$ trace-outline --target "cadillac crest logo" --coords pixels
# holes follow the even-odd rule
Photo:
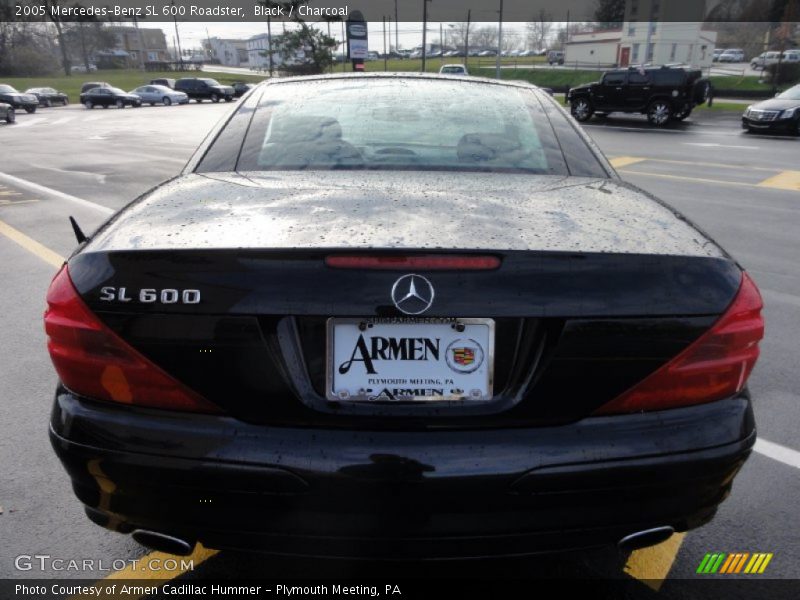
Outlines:
[[[447,348],[445,354],[446,361],[451,370],[457,373],[464,374],[468,374],[474,372],[483,364],[484,358],[484,353],[483,349],[479,343],[473,339],[469,339],[459,338],[450,343]]]

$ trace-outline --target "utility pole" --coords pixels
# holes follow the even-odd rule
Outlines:
[[[386,18],[387,17],[383,16],[383,42],[384,64],[384,71],[388,70],[387,62],[388,58],[386,47]]]
[[[422,58],[422,65],[421,69],[423,73],[426,71],[426,44],[427,22],[427,8],[428,2],[433,0],[423,0],[423,17]]]
[[[345,72],[346,70],[346,62],[347,62],[345,53],[347,50],[347,42],[345,34],[345,28],[344,19],[342,19],[341,22],[342,46],[342,71]],[[349,51],[347,53],[349,56]]]
[[[176,11],[173,11],[173,15],[174,25],[178,49],[180,65],[180,71],[184,71],[183,57],[180,43],[180,39],[178,29]],[[175,6],[174,0],[171,1],[171,6]]]
[[[499,19],[498,44],[497,52],[496,57],[496,78],[500,80],[501,74],[501,54],[502,50],[503,18],[503,0],[500,0]]]
[[[395,50],[399,52],[400,47],[399,46],[399,33],[398,29],[399,25],[398,12],[398,0],[395,0],[394,5],[395,3],[395,36],[396,40],[395,45]]]
[[[144,47],[142,35],[138,25],[138,21],[135,15],[133,19],[134,24],[137,34],[139,49],[138,55],[139,57],[140,69],[145,72],[144,55]]]
[[[444,63],[444,52],[443,29],[443,25],[441,21],[440,23],[440,47],[439,52],[440,64],[440,68]]]
[[[469,48],[469,32],[471,20],[471,9],[468,9],[466,30],[465,41],[464,60],[464,64],[466,67],[468,62]]]
[[[273,48],[271,34],[271,18],[268,14],[267,18],[268,46],[269,75],[272,79],[274,70],[273,53]]]

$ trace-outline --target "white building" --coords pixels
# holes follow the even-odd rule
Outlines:
[[[224,66],[239,67],[247,67],[249,57],[247,47],[247,41],[234,39],[225,39],[213,37],[204,42],[204,46],[208,54],[210,59]]]
[[[696,20],[691,22],[675,20],[691,18],[686,4],[661,0],[626,0],[625,20],[621,28],[590,31],[573,34],[565,45],[565,62],[588,66],[594,64],[601,67],[620,66],[648,63],[654,64],[683,63],[697,67],[711,67],[713,51],[716,43],[717,32],[706,29],[706,24],[702,22],[706,4],[700,0],[692,5],[696,10]]]

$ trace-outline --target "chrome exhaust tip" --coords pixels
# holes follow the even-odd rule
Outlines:
[[[673,527],[669,526],[662,526],[637,532],[636,532],[622,538],[618,543],[618,547],[622,550],[627,551],[631,551],[659,544],[670,538],[675,531]]]
[[[144,546],[152,549],[170,554],[185,556],[192,553],[196,542],[190,542],[180,538],[165,534],[148,530],[136,529],[131,534],[132,538],[138,543]]]

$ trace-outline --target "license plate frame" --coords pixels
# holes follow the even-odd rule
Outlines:
[[[326,370],[325,393],[326,399],[331,402],[345,402],[373,404],[410,402],[427,404],[445,402],[462,404],[491,401],[493,397],[495,346],[495,320],[490,318],[447,318],[393,317],[344,318],[332,317],[326,321]],[[392,393],[398,388],[384,388],[379,392],[368,384],[353,387],[343,383],[336,371],[340,356],[336,356],[337,330],[341,326],[348,329],[340,329],[340,340],[351,338],[355,335],[354,327],[361,333],[368,330],[378,331],[375,327],[383,329],[395,326],[407,326],[404,331],[418,330],[442,334],[449,333],[450,337],[445,336],[444,357],[437,357],[443,387],[422,389],[433,392],[420,395],[411,393],[399,395]],[[424,386],[433,377],[411,374],[403,375],[409,380],[408,385],[417,386],[424,379]],[[444,384],[445,380],[471,384],[478,380],[481,384],[476,387],[460,386],[453,383],[451,387]],[[421,391],[411,388],[403,391]],[[480,359],[477,367],[471,368]],[[351,363],[354,356],[350,354]]]

